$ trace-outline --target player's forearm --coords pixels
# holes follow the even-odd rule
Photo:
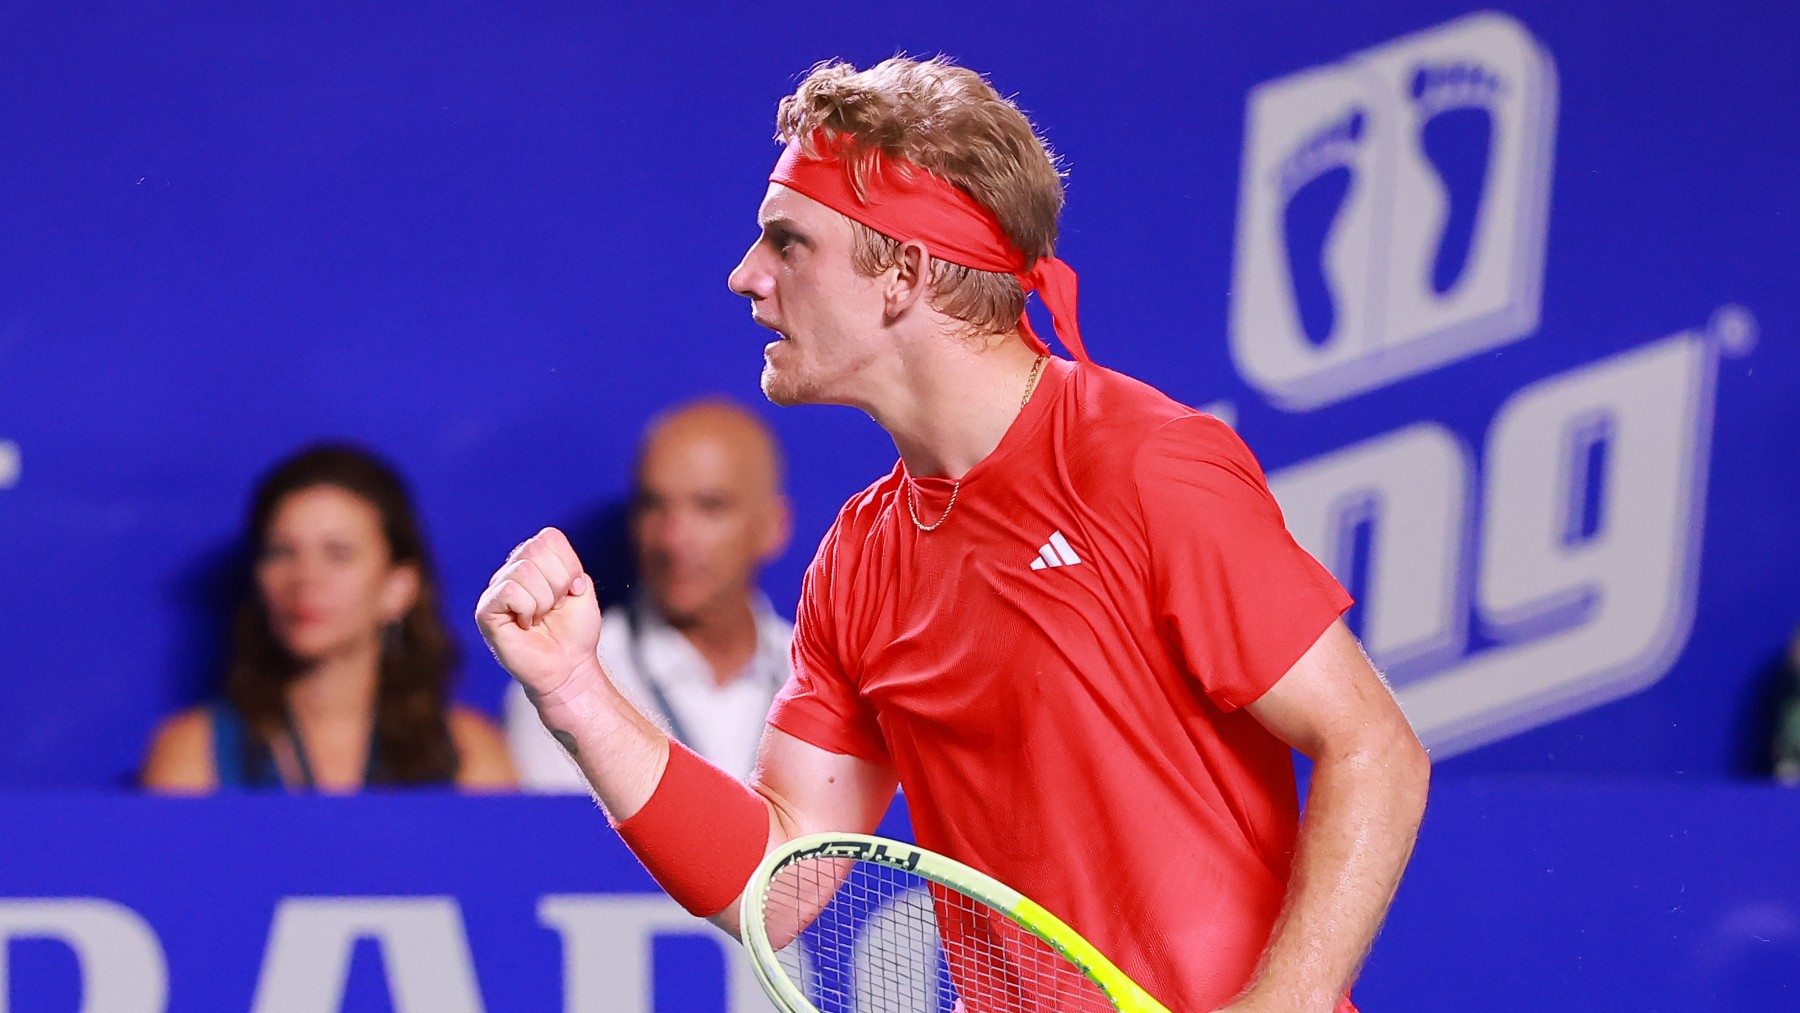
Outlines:
[[[646,718],[616,689],[597,661],[578,671],[553,693],[541,696],[526,691],[546,729],[576,762],[595,795],[615,824],[627,820],[638,812],[656,789],[668,760],[669,742],[665,733]]]
[[[1352,983],[1390,905],[1413,846],[1425,804],[1430,762],[1411,734],[1339,753],[1325,752],[1316,759],[1287,898],[1246,1005],[1252,1008],[1331,1011]]]
[[[767,790],[759,786],[754,790],[769,808],[769,829],[764,851],[765,855],[791,840],[803,835],[804,831],[797,830],[792,822],[791,817],[785,814],[780,798],[771,796]],[[733,899],[726,907],[706,919],[733,937],[741,940],[739,901],[742,895],[741,889],[737,898]],[[803,922],[809,922],[818,912],[814,910],[804,912]]]
[[[676,745],[624,698],[597,664],[579,671],[553,694],[531,698],[545,726],[576,761],[619,834],[671,897],[692,913],[709,918],[733,934],[737,932],[737,900],[754,867],[771,845],[774,823],[770,801],[683,746]]]

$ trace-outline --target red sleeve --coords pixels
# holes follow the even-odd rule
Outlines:
[[[825,537],[804,578],[796,616],[791,654],[792,674],[772,704],[768,723],[828,752],[851,755],[878,763],[889,763],[889,756],[873,708],[858,693],[854,682],[844,667],[839,612],[848,596],[839,594],[834,585],[838,524]]]
[[[1277,682],[1353,601],[1328,571],[1292,539],[1255,457],[1228,426],[1209,416],[1192,414],[1165,423],[1142,445],[1136,462],[1135,477],[1150,552],[1151,596],[1164,639],[1218,706],[1229,711],[1253,702]]]

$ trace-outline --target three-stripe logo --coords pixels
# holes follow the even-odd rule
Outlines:
[[[1031,562],[1030,569],[1037,570],[1079,564],[1081,560],[1061,532],[1057,531],[1050,536],[1048,542],[1038,549],[1039,557]]]

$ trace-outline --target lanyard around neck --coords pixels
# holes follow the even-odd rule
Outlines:
[[[317,782],[301,734],[291,709],[283,707],[284,727],[290,741],[301,776],[300,787],[317,792]],[[377,759],[377,739],[372,718],[370,736],[361,787],[367,788],[375,780]]]
[[[650,702],[663,717],[673,738],[694,749],[700,748],[683,726],[665,693],[656,674],[648,665],[642,649],[642,642],[648,623],[637,600],[633,599],[627,606],[628,625],[630,634],[628,651],[634,670],[651,698]],[[759,677],[762,654],[761,632],[759,627],[756,648],[750,663],[752,678]],[[760,736],[752,756],[752,768],[760,755]]]

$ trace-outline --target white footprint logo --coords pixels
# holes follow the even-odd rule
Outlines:
[[[1433,293],[1446,297],[1468,273],[1492,160],[1496,118],[1493,109],[1506,89],[1500,77],[1474,62],[1419,66],[1412,75],[1409,90],[1421,123],[1419,139],[1421,149],[1442,182],[1449,207],[1427,276]]]
[[[1366,121],[1362,109],[1353,107],[1344,115],[1304,140],[1279,166],[1277,174],[1282,201],[1282,233],[1292,294],[1305,338],[1317,347],[1327,344],[1337,327],[1337,300],[1326,257],[1333,228],[1348,199],[1355,177],[1357,159]]]

